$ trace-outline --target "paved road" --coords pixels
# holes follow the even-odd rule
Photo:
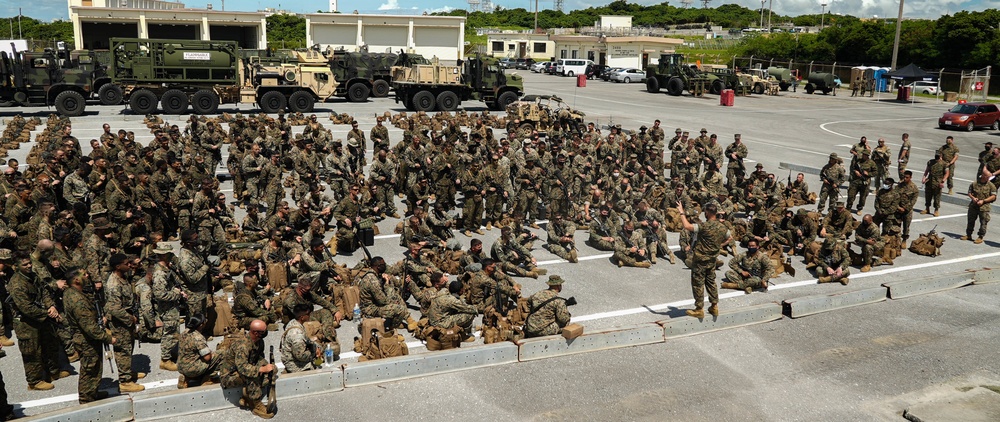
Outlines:
[[[836,316],[803,319],[809,325],[780,323],[688,340],[681,343],[692,347],[717,337],[733,339],[710,362],[672,351],[677,343],[669,343],[667,348],[646,347],[440,377],[411,381],[395,386],[394,394],[415,395],[417,391],[437,392],[435,398],[456,390],[478,395],[482,401],[449,400],[452,418],[496,409],[497,419],[549,418],[564,419],[583,412],[616,416],[613,400],[601,400],[599,393],[640,407],[646,399],[682,393],[667,400],[649,399],[662,410],[648,416],[674,412],[686,419],[704,419],[714,415],[677,410],[688,399],[701,403],[722,398],[734,407],[719,415],[734,419],[807,419],[816,409],[809,404],[820,397],[828,384],[798,380],[789,388],[787,379],[777,379],[751,370],[755,383],[730,383],[734,373],[708,370],[722,362],[727,369],[774,365],[756,361],[758,346],[738,341],[748,332],[768,332],[778,326],[790,331],[782,341],[774,340],[761,362],[770,362],[771,353],[806,354],[812,341],[833,341],[841,335],[841,347],[866,348],[876,355],[892,352],[891,348],[859,343],[858,331],[871,331],[871,326],[843,322]],[[779,161],[821,167],[830,151],[845,154],[859,136],[887,138],[895,154],[901,132],[909,132],[914,146],[911,168],[919,171],[948,134],[954,136],[961,151],[955,189],[964,192],[977,167],[976,156],[986,141],[1000,141],[995,131],[959,132],[937,130],[936,119],[947,105],[928,103],[904,104],[855,98],[785,93],[779,97],[738,97],[735,107],[719,107],[717,97],[691,98],[646,93],[643,86],[590,81],[587,88],[577,88],[571,78],[526,74],[527,93],[556,94],[587,113],[587,120],[600,124],[617,123],[632,129],[660,118],[667,133],[678,126],[695,133],[702,126],[719,135],[722,144],[731,143],[732,133],[741,133],[750,150],[749,159],[760,162],[781,179],[788,176],[777,169]],[[688,271],[682,266],[662,262],[650,269],[617,269],[606,255],[579,242],[581,263],[567,264],[540,248],[533,253],[551,272],[566,277],[565,294],[576,296],[580,303],[570,311],[591,330],[651,321],[681,314],[691,301]],[[721,305],[724,309],[806,295],[877,286],[883,282],[994,265],[1000,253],[993,236],[982,246],[956,240],[964,231],[966,206],[944,204],[939,218],[914,215],[913,237],[936,226],[948,238],[941,257],[933,259],[906,253],[892,267],[878,267],[870,273],[853,277],[851,286],[818,285],[797,258],[797,277],[785,275],[773,280],[777,285],[767,293],[727,292]],[[56,382],[55,391],[27,392],[16,346],[0,362],[12,401],[22,403],[28,415],[75,403],[76,377]],[[995,305],[995,290],[976,287],[992,294],[964,296],[959,300],[940,295],[876,307],[868,323],[926,318],[920,302],[945,310],[962,301],[962,312]],[[86,116],[74,119],[74,134],[83,141],[99,136],[101,124],[107,122],[115,129],[134,130],[142,143],[152,139],[141,119],[120,107],[90,106]],[[389,99],[377,99],[363,105],[338,102],[323,104],[315,113],[322,117],[331,110],[353,114],[367,131],[378,113],[403,110]],[[868,371],[855,371],[860,383],[899,384],[900,394],[962,371],[954,370],[915,378],[904,371],[882,371],[875,382]],[[158,345],[144,345],[138,350],[137,369],[151,371],[146,381],[153,391],[171,388],[176,375],[158,370]],[[484,380],[497,378],[509,397],[556,397],[560,402],[545,406],[531,406],[520,398],[503,405],[494,403]],[[382,234],[371,251],[392,261],[401,259],[402,248],[391,234],[395,221],[380,223]],[[854,401],[825,400],[815,408],[833,410],[832,415],[855,415],[867,413],[854,407]],[[544,383],[549,390],[535,391],[538,378],[519,376],[525,368],[550,368],[557,381]],[[946,350],[914,350],[926,360],[950,358],[946,346],[958,343],[928,334]],[[695,367],[705,371],[703,376],[682,376],[666,385],[630,381],[664,378],[655,375],[692,372]],[[357,333],[355,323],[348,322],[338,332],[345,351]],[[789,396],[785,406],[763,406],[753,389],[766,396]],[[528,294],[544,288],[543,280],[520,279]],[[336,257],[338,262],[354,265],[360,254]],[[346,137],[348,125],[333,126],[334,137]],[[852,388],[839,385],[832,397],[846,397]],[[166,119],[183,127],[186,116],[170,116]],[[495,229],[482,237],[487,245],[499,235]],[[963,363],[973,366],[986,366],[973,355]],[[734,410],[742,404],[754,408],[744,416]],[[482,103],[465,103],[468,111],[481,111]],[[23,162],[27,146],[10,154]],[[811,187],[819,186],[818,177],[806,175]],[[448,389],[448,381],[459,381],[462,388]],[[869,393],[860,387],[853,397],[866,397]],[[401,138],[399,129],[390,129],[395,141]],[[113,391],[115,385],[107,378],[103,386]],[[981,324],[995,323],[995,318],[982,318]],[[272,335],[266,341],[276,344],[280,336]],[[8,116],[8,109],[0,109],[0,120]],[[410,353],[425,352],[416,343]],[[873,212],[873,196],[865,211]],[[794,341],[796,333],[809,342]],[[815,339],[807,333],[824,333]],[[868,354],[854,364],[862,365]],[[668,361],[664,368],[650,369]],[[985,345],[996,340],[984,337]],[[227,181],[221,189],[232,189]]]

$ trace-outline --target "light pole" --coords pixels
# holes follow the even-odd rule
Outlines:
[[[820,31],[824,30],[825,24],[825,8],[827,5],[827,3],[821,3],[821,27]]]
[[[761,0],[761,15],[759,28],[763,28],[764,24],[764,5],[766,0]]]
[[[767,27],[769,33],[771,30],[771,17],[773,6],[773,0],[769,0],[768,5],[768,12]]]
[[[899,0],[899,9],[897,18],[895,35],[891,65],[891,70],[897,70],[897,62],[899,47],[903,14],[903,10],[904,0]]]

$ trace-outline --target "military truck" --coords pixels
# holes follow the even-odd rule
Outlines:
[[[102,75],[100,66],[94,67],[82,67],[67,58],[68,56],[51,49],[41,53],[14,51],[11,55],[0,51],[0,106],[54,106],[59,114],[72,117],[79,116],[85,112],[86,100],[94,91],[94,79]]]
[[[404,105],[408,110],[427,111],[439,110],[444,111],[452,111],[458,108],[462,101],[477,100],[484,102],[492,110],[504,110],[523,95],[523,77],[516,74],[506,75],[495,59],[490,57],[476,56],[459,62],[458,66],[440,65],[435,57],[429,65],[415,64],[408,66],[395,66],[392,70],[395,101]],[[407,58],[401,58],[405,64]]]
[[[772,77],[773,77],[778,81],[781,91],[787,91],[790,86],[796,81],[792,75],[790,69],[782,67],[773,66],[768,68],[767,69],[767,74]]]
[[[805,89],[808,94],[812,94],[817,91],[821,91],[824,95],[832,92],[836,95],[835,90],[837,87],[833,73],[819,72],[814,72],[808,75],[806,86],[805,84]]]
[[[661,54],[658,64],[646,66],[646,83],[647,91],[651,93],[659,93],[660,89],[665,87],[671,96],[681,96],[685,90],[694,95],[700,95],[709,88],[712,79],[689,66],[684,64],[684,56],[680,54]]]
[[[558,123],[568,124],[573,131],[581,134],[585,113],[568,106],[560,97],[553,95],[525,95],[520,100],[510,104],[506,108],[508,125],[513,125],[516,120],[519,127],[509,127],[508,129],[531,131],[536,130],[541,134],[546,134]]]
[[[346,52],[345,50],[328,48],[325,53],[330,62],[330,66],[338,83],[337,96],[345,97],[352,102],[364,102],[371,96],[379,98],[387,97],[391,91],[392,73],[392,66],[406,67],[416,64],[430,64],[422,56],[414,54],[377,53],[361,52]]]
[[[196,114],[215,114],[220,104],[257,104],[263,112],[273,113],[287,109],[293,112],[310,112],[317,101],[325,101],[334,96],[337,85],[326,59],[316,51],[294,52],[294,63],[259,62],[253,58],[242,58],[234,41],[213,41],[111,38],[113,60],[108,70],[112,83],[119,88],[133,113],[143,115],[155,112],[158,104],[165,114],[184,114],[190,108]]]

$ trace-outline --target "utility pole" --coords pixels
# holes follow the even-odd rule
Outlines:
[[[538,33],[538,15],[539,11],[538,9],[539,7],[538,0],[535,0],[535,4],[534,25],[534,33]]]
[[[763,28],[764,24],[763,18],[764,14],[764,8],[765,0],[761,0],[761,16],[759,28]]]
[[[768,13],[767,26],[768,32],[771,32],[771,18],[773,6],[773,0],[769,0],[768,5]]]
[[[903,10],[904,0],[899,0],[899,8],[897,20],[891,65],[891,70],[897,70],[897,61],[900,41],[902,21],[903,15]]]
[[[21,8],[19,8],[18,23],[19,31],[18,33],[19,39],[23,39],[21,25],[21,19],[22,13]]]
[[[824,30],[825,24],[825,8],[827,5],[827,3],[821,3],[821,26],[820,31]]]

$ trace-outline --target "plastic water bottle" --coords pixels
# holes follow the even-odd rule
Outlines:
[[[334,352],[331,345],[327,344],[326,348],[324,351],[324,367],[329,367],[333,365],[334,361]]]
[[[360,321],[360,309],[359,304],[355,304],[354,308],[353,309],[353,319],[356,321]]]

